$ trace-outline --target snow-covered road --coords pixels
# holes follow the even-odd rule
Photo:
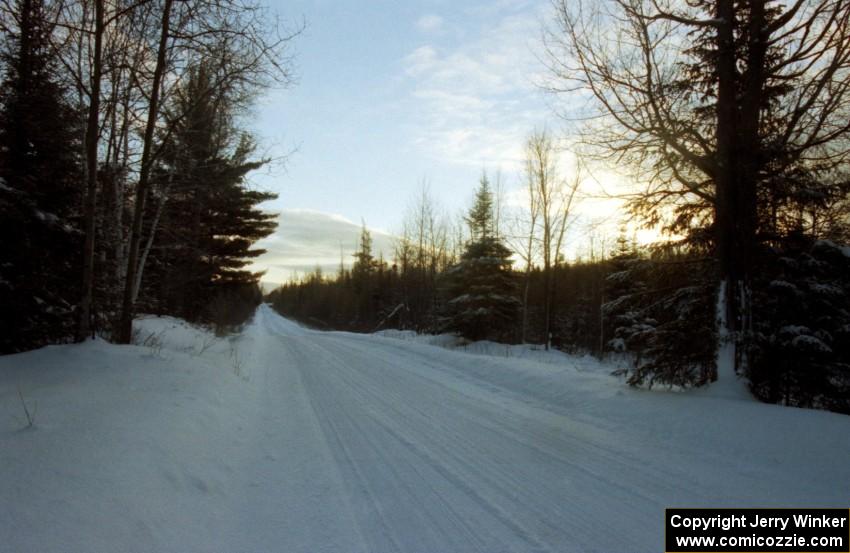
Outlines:
[[[389,338],[307,331],[263,306],[229,355],[232,371],[210,376],[193,356],[154,357],[130,369],[141,348],[120,348],[103,344],[48,349],[0,359],[0,400],[12,413],[17,396],[12,381],[40,399],[42,423],[29,430],[0,426],[0,551],[24,551],[465,552],[662,551],[664,507],[724,506],[847,507],[850,502],[850,417],[715,398],[708,393],[635,392],[604,372],[583,370],[580,362],[561,366],[463,353]],[[63,351],[65,364],[96,357],[105,363],[72,377],[58,369],[55,352]],[[108,365],[108,356],[127,356],[125,371]],[[62,401],[73,403],[60,418]]]

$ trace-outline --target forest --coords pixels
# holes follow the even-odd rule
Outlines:
[[[274,216],[257,207],[275,195],[254,188],[245,176],[271,161],[260,155],[257,144],[246,127],[246,116],[259,94],[270,86],[288,86],[291,76],[289,45],[300,29],[287,32],[258,3],[224,0],[189,2],[140,0],[132,2],[16,0],[2,4],[2,88],[0,92],[0,296],[0,352],[7,353],[99,335],[120,344],[133,339],[132,322],[137,312],[166,313],[217,326],[221,331],[246,320],[260,301],[259,274],[245,268],[262,251],[252,245],[275,230]]]
[[[850,155],[850,0],[0,0],[0,552],[400,552],[642,552],[776,549],[850,551]]]
[[[613,0],[607,3],[556,0],[542,31],[548,90],[570,135],[531,129],[525,145],[521,215],[508,220],[486,172],[463,218],[447,222],[424,192],[405,216],[391,256],[376,256],[365,223],[351,267],[344,259],[336,275],[317,272],[277,288],[266,298],[279,312],[314,327],[365,332],[395,328],[583,352],[616,360],[619,373],[633,386],[701,387],[718,380],[721,350],[731,352],[734,371],[762,401],[850,413],[850,77],[850,1],[802,0],[786,4],[768,0]],[[0,307],[0,354],[97,337],[124,344],[133,342],[133,319],[140,313],[167,314],[214,326],[221,334],[247,321],[262,300],[261,273],[247,268],[263,251],[255,242],[274,233],[276,216],[260,206],[276,194],[253,187],[248,175],[271,162],[249,130],[251,109],[268,89],[293,85],[293,44],[304,25],[286,26],[254,0],[13,0],[0,5]],[[584,172],[603,163],[626,171],[634,187],[627,193],[617,242],[581,258],[565,255]],[[654,244],[637,244],[628,224],[662,230]],[[580,162],[567,171],[556,161],[565,146]]]
[[[425,332],[456,332],[468,339],[537,344],[613,358],[631,385],[685,387],[708,385],[718,378],[719,351],[729,351],[736,375],[746,379],[752,393],[762,401],[850,412],[850,146],[850,3],[800,0],[788,6],[768,1],[707,0],[689,3],[629,0],[604,3],[559,0],[543,33],[550,76],[549,93],[563,100],[560,118],[579,122],[570,143],[585,163],[613,163],[627,169],[636,185],[625,197],[624,220],[664,231],[655,244],[637,245],[623,226],[614,247],[581,260],[565,260],[561,244],[570,222],[581,166],[561,175],[555,161],[559,146],[545,130],[530,133],[525,150],[523,218],[505,229],[487,177],[483,175],[473,204],[460,225],[443,223],[427,201],[420,201],[404,222],[392,260],[374,259],[365,225],[353,267],[329,276],[317,272],[278,289],[269,297],[280,312],[314,326],[369,332],[390,326]]]

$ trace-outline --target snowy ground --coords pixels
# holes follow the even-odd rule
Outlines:
[[[847,507],[850,493],[850,417],[714,397],[710,392],[681,393],[632,391],[588,359],[506,351],[482,347],[494,355],[471,354],[397,337],[307,331],[262,307],[241,337],[218,340],[171,318],[141,320],[139,338],[146,346],[120,347],[100,342],[49,348],[0,358],[0,551],[75,552],[337,552],[663,551],[663,508],[672,506]],[[27,428],[17,389],[35,412],[35,427]]]

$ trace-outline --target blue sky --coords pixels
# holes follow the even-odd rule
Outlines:
[[[339,265],[339,245],[330,262],[326,247],[341,242],[346,253],[354,248],[361,218],[377,234],[394,232],[400,226],[404,210],[426,180],[435,199],[452,213],[468,205],[482,170],[502,172],[507,188],[519,187],[519,167],[524,139],[534,127],[557,127],[544,94],[536,85],[545,71],[538,60],[541,22],[550,4],[545,0],[449,1],[438,0],[398,1],[301,0],[271,2],[271,7],[285,20],[306,20],[307,28],[294,44],[297,84],[286,90],[274,90],[262,98],[253,124],[269,155],[280,156],[294,149],[287,162],[251,178],[258,186],[279,193],[279,199],[263,206],[282,214],[278,234],[261,244],[270,250],[256,265],[269,270],[267,280],[280,281],[310,265]],[[311,259],[309,240],[291,241],[291,235],[305,236],[304,227],[325,247]],[[334,219],[326,233],[316,221]]]

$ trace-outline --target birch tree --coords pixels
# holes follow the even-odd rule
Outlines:
[[[546,130],[533,132],[529,137],[526,144],[525,176],[529,190],[530,206],[537,211],[534,221],[539,217],[540,222],[538,238],[544,273],[544,336],[546,350],[550,347],[552,317],[553,273],[559,263],[565,234],[581,177],[577,174],[569,182],[559,177],[554,142]],[[534,224],[529,237],[534,236]]]

